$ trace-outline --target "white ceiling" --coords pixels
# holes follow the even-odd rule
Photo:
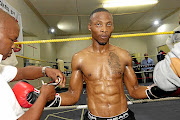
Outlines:
[[[99,7],[102,7],[102,4],[104,0],[24,0],[26,3],[38,16],[48,27],[55,27],[56,29],[56,35],[60,35],[61,36],[66,35],[70,35],[89,34],[90,33],[87,28],[88,23],[89,19],[89,14],[95,9]],[[165,19],[171,15],[179,10],[180,10],[180,0],[159,0],[159,3],[155,5],[151,5],[131,7],[108,8],[109,11],[113,14],[114,20],[114,33],[127,32],[143,31],[146,30],[152,26],[152,22],[157,19],[161,20]],[[62,28],[61,30],[57,28],[57,27],[58,22],[60,24]]]

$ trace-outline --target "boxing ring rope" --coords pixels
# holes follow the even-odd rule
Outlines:
[[[45,62],[49,62],[47,61],[42,60],[31,58],[23,56],[17,55],[15,56],[18,57],[28,59],[36,61]]]
[[[74,38],[60,39],[43,40],[34,41],[30,41],[16,42],[13,44],[31,44],[44,43],[59,42],[75,41],[84,40],[89,40],[93,37],[82,37],[80,38]],[[131,37],[146,36],[156,35],[169,34],[180,33],[180,31],[171,31],[169,32],[158,32],[144,33],[131,34],[117,35],[111,35],[111,38],[116,38],[127,37]]]
[[[84,37],[80,38],[75,38],[61,39],[57,39],[45,40],[31,41],[15,42],[13,43],[16,44],[34,44],[43,43],[58,42],[74,41],[83,40],[89,40],[93,37]],[[116,35],[112,35],[111,38],[115,38],[128,37],[132,37],[143,36],[158,35],[165,34],[169,34],[180,33],[180,31],[172,31],[168,32],[159,32],[143,33],[132,34]],[[32,60],[43,62],[45,62],[49,63],[48,61],[35,59],[34,58],[30,58],[23,56],[17,55],[15,56],[19,57]],[[141,56],[139,57],[131,57],[134,58],[141,58]],[[151,56],[157,56],[155,55],[148,55]]]
[[[147,55],[149,56],[145,56],[133,57],[131,58],[138,58],[151,57],[156,57],[158,55]],[[165,53],[165,55],[166,55],[166,54]]]
[[[32,58],[27,57],[18,55],[15,56],[17,57],[27,59],[35,61],[43,62],[50,63],[57,63],[55,62],[51,62],[43,60]],[[131,57],[134,58],[142,58],[146,56],[140,56],[138,57]],[[158,55],[156,55],[150,55],[147,57],[154,57]],[[63,62],[66,63],[72,63],[70,62]]]
[[[180,97],[169,97],[167,98],[163,98],[151,100],[149,99],[137,100],[127,101],[128,106],[129,105],[136,104],[144,103],[153,102],[165,101],[170,100],[180,100]],[[44,110],[53,110],[68,109],[86,109],[89,107],[86,105],[74,105],[70,106],[66,106],[54,107],[45,107]],[[24,111],[26,111],[30,108],[23,108]]]
[[[23,56],[17,55],[15,56],[18,57],[32,60],[37,61],[51,63],[57,63],[55,62],[50,62],[43,60],[36,59]],[[140,65],[136,66],[133,66],[133,68],[139,68],[143,66],[148,67],[153,67],[156,65]],[[145,56],[141,56],[139,57],[131,57],[134,58],[140,58]],[[148,77],[146,77],[144,78],[136,78],[139,79],[145,79],[146,78],[147,80]],[[142,71],[140,72],[134,72],[137,73],[142,73]],[[148,55],[151,56],[157,56],[155,55]],[[38,88],[42,87],[40,86],[36,87]],[[64,62],[67,63],[72,63],[70,62]],[[66,72],[63,73],[66,74]],[[153,78],[151,77],[149,77],[149,78]],[[68,74],[70,74],[69,72]],[[67,83],[66,85],[68,85]]]
[[[50,62],[43,60],[36,59],[23,56],[17,55],[15,56],[18,57],[32,60],[37,61],[51,63],[57,63],[55,62]],[[131,57],[134,58],[143,58],[145,56],[140,56],[138,57]],[[150,55],[147,57],[153,57],[158,55]],[[66,63],[72,63],[70,62],[63,62]]]
[[[55,62],[50,62],[43,60],[36,59],[23,56],[17,55],[15,56],[18,57],[32,60],[37,61],[44,62],[53,63],[57,63]],[[140,56],[138,57],[131,57],[134,58],[141,58],[146,56]],[[148,55],[148,57],[153,57],[158,55]],[[72,63],[70,62],[64,62],[67,63]]]

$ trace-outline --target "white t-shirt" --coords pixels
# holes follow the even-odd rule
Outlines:
[[[25,113],[24,112],[23,110],[16,99],[16,98],[13,92],[8,83],[8,82],[12,81],[15,77],[17,73],[17,68],[12,66],[4,65],[0,65],[0,97],[1,95],[0,102],[0,119],[7,120],[16,120],[21,116]]]
[[[16,66],[18,63],[16,56],[14,52],[14,50],[12,50],[12,52],[11,56],[6,58],[5,60],[1,61],[1,64],[6,65]]]

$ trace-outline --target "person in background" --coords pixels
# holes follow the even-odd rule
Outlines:
[[[166,54],[163,50],[160,50],[157,56],[157,60],[158,62],[164,59]]]
[[[153,70],[153,67],[148,67],[148,65],[154,65],[154,61],[152,59],[148,57],[148,53],[145,53],[144,55],[145,59],[143,61],[142,59],[141,65],[143,65],[142,70],[145,71],[149,71]],[[152,73],[153,75],[153,72],[144,72],[146,79],[146,81],[152,80],[152,78],[150,78],[149,74]],[[146,68],[146,66],[147,66],[147,67]]]
[[[148,57],[148,53],[145,53],[144,55],[145,59],[143,61],[142,59],[141,65],[145,65],[145,66],[150,64],[154,64],[154,61],[150,58]],[[142,70],[147,71],[152,70],[154,68],[152,67],[145,67],[143,68],[142,69]]]
[[[134,57],[136,56],[132,56],[132,60],[133,70],[134,70],[137,77],[138,81],[138,82],[142,82],[142,78],[141,73],[136,73],[137,72],[141,71],[141,68],[137,66],[139,65],[140,65],[140,64],[136,58]]]
[[[132,65],[135,66],[139,65],[140,63],[138,61],[135,57],[136,56],[132,56]]]

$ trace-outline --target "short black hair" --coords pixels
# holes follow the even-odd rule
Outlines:
[[[98,8],[96,9],[90,14],[89,19],[91,18],[94,13],[101,12],[106,12],[110,13],[107,9],[103,8]]]

